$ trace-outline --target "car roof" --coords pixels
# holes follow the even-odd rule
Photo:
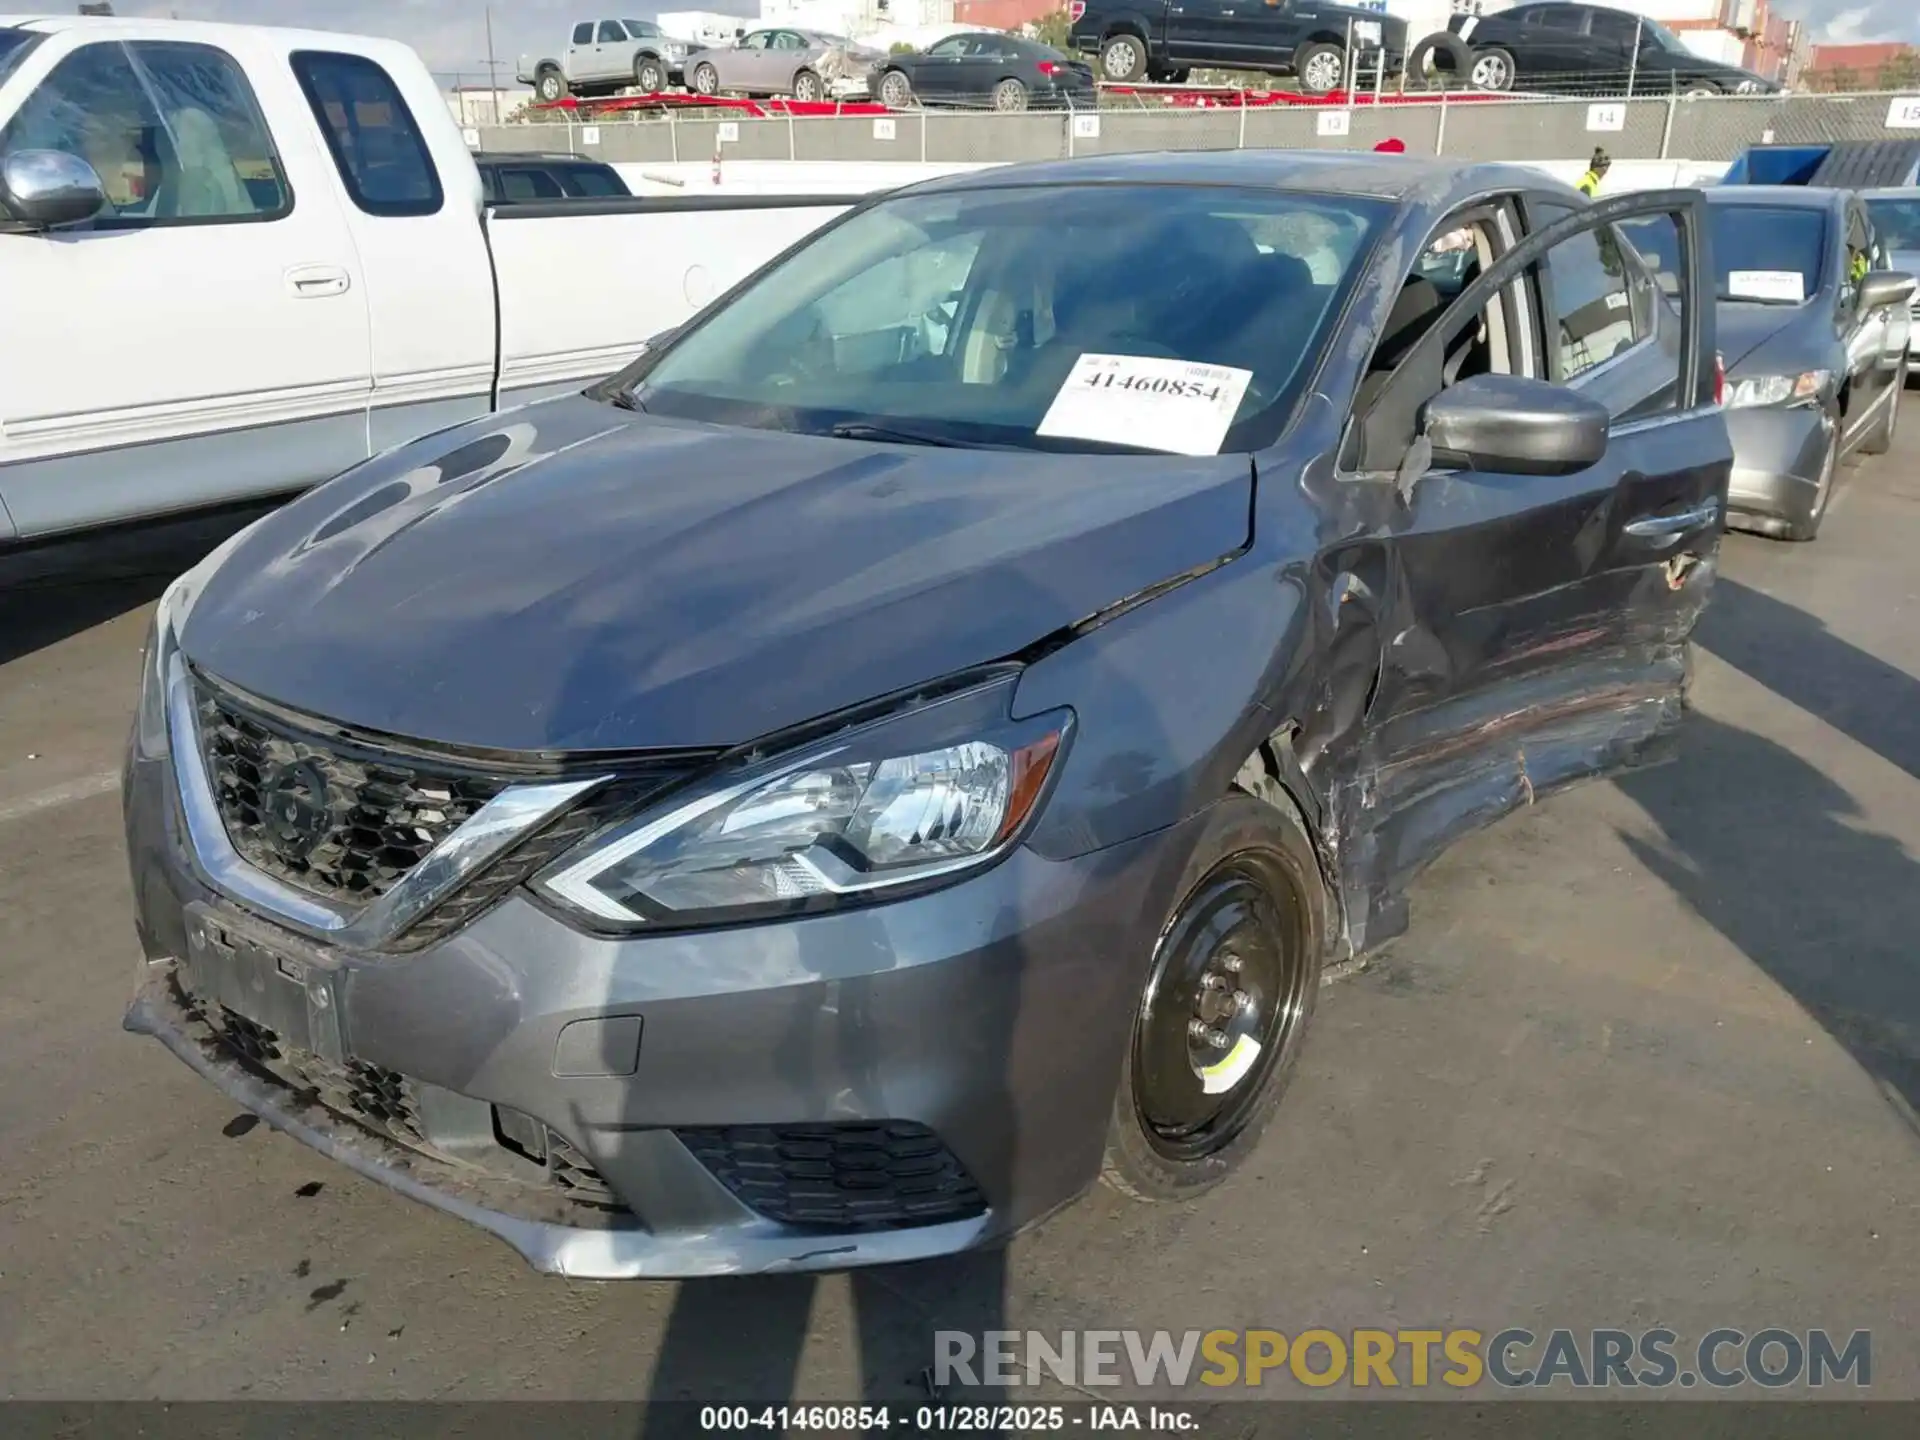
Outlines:
[[[941,177],[910,187],[916,193],[1005,187],[1009,185],[1178,184],[1357,194],[1400,201],[1433,201],[1460,191],[1488,191],[1503,188],[1574,192],[1535,167],[1360,151],[1251,150],[1138,152],[1006,165]]]
[[[1746,205],[1815,210],[1832,210],[1840,207],[1850,192],[1833,188],[1786,185],[1725,185],[1707,187],[1705,193],[1710,203],[1738,206]]]

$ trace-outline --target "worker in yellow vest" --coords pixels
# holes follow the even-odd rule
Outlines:
[[[1610,158],[1603,149],[1597,147],[1593,153],[1588,169],[1577,182],[1576,188],[1589,199],[1595,198],[1601,183],[1610,167]]]

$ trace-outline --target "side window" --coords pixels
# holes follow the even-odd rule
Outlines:
[[[605,168],[592,166],[568,166],[557,174],[559,182],[569,196],[584,198],[623,196],[629,193],[619,179],[617,173]]]
[[[553,176],[542,170],[524,167],[502,167],[499,176],[500,197],[507,202],[523,202],[564,198],[564,192]]]
[[[1634,47],[1640,26],[1637,18],[1624,12],[1597,10],[1591,12],[1590,33],[1595,37],[1628,50]]]
[[[746,36],[740,43],[742,48],[753,50],[763,50],[767,48],[771,37],[769,32],[755,32]]]
[[[350,195],[361,211],[384,218],[437,214],[445,200],[436,167],[411,112],[390,76],[377,63],[357,55],[308,51],[292,55],[293,69],[325,136],[330,151]]]
[[[963,54],[966,42],[958,37],[940,41],[928,49],[926,53],[929,57],[951,58]]]
[[[1673,410],[1678,402],[1683,326],[1680,292],[1684,270],[1682,233],[1673,216],[1661,215],[1630,221],[1624,234],[1610,225],[1578,232],[1548,252],[1544,263],[1549,344],[1558,361],[1557,379],[1581,389],[1606,405],[1617,421],[1638,419]],[[1539,223],[1549,223],[1569,212],[1557,207],[1543,207]],[[1604,370],[1600,368],[1618,357],[1623,364]]]
[[[1858,208],[1850,208],[1846,236],[1848,263],[1843,279],[1845,304],[1853,305],[1859,282],[1872,267],[1870,236],[1862,214]]]
[[[573,46],[585,46],[593,43],[594,26],[591,22],[576,25],[572,33],[571,42]]]
[[[1584,33],[1587,12],[1577,7],[1565,5],[1555,5],[1541,8],[1537,23],[1543,28],[1554,31]]]
[[[628,38],[621,24],[615,21],[601,21],[598,28],[598,43],[605,44],[615,44],[622,43]]]
[[[808,43],[805,37],[793,32],[782,32],[777,36],[775,48],[793,51],[808,49]]]
[[[209,45],[166,42],[111,43],[87,44],[61,61],[22,105],[0,136],[0,149],[57,149],[87,160],[101,177],[113,214],[106,219],[117,225],[270,220],[289,214],[294,202],[270,134],[243,71],[227,53]]]
[[[1632,345],[1636,340],[1624,253],[1609,226],[1578,232],[1547,253],[1545,264],[1552,288],[1551,343],[1558,351],[1561,379],[1571,381]]]

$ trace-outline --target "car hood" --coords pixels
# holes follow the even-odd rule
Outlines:
[[[1720,353],[1729,376],[1760,361],[1769,361],[1788,344],[1797,350],[1814,348],[1815,340],[1814,320],[1809,311],[1816,301],[1800,306],[1721,302],[1716,306],[1715,323]],[[1817,365],[1817,360],[1809,360],[1809,366]]]
[[[1253,478],[1249,458],[1041,454],[886,445],[658,420],[575,395],[454,429],[381,456],[264,519],[206,582],[179,639],[189,661],[241,689],[298,710],[371,731],[460,745],[524,752],[731,745],[1016,653],[1120,600],[1243,548],[1249,536]]]

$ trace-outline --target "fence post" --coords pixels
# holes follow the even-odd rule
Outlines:
[[[920,144],[920,160],[923,165],[927,162],[928,152],[928,118],[927,113],[923,108],[917,117],[918,121]]]
[[[1447,91],[1443,89],[1440,96],[1434,155],[1439,156],[1445,154],[1444,147],[1448,109],[1447,100]]]
[[[1069,107],[1063,121],[1066,127],[1066,152],[1067,158],[1073,158],[1076,153],[1076,141],[1072,119],[1071,107]]]
[[[1238,97],[1239,105],[1237,148],[1242,150],[1246,149],[1246,128],[1248,107],[1244,90]]]
[[[795,119],[790,109],[786,115],[789,146],[789,158],[790,162],[797,160],[797,153],[795,131]]]
[[[1678,98],[1677,94],[1669,93],[1658,159],[1664,160],[1669,159],[1670,144]]]
[[[678,163],[680,159],[675,112],[669,108],[666,116],[670,140],[670,153],[672,162]]]

